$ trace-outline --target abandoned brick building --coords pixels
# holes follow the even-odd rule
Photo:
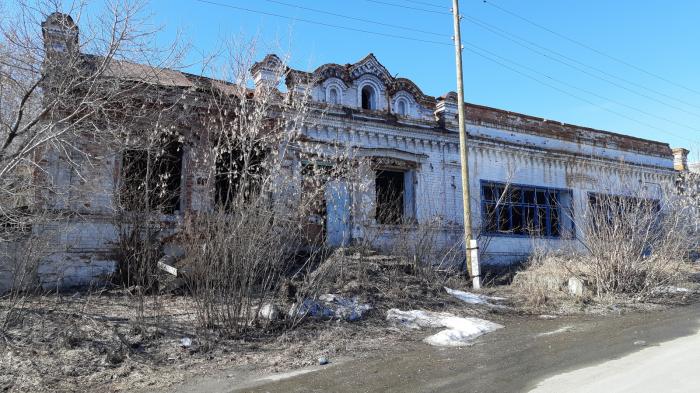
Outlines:
[[[288,70],[287,85],[281,95],[294,90],[306,81],[313,80],[311,99],[324,113],[312,111],[303,132],[305,140],[318,144],[342,144],[351,146],[364,157],[375,158],[374,186],[358,193],[340,184],[332,185],[341,192],[325,201],[323,216],[325,242],[332,247],[350,244],[368,231],[381,226],[382,234],[377,240],[378,246],[391,242],[395,230],[380,219],[379,209],[388,209],[405,225],[430,221],[444,244],[460,244],[463,225],[456,93],[450,92],[438,97],[429,96],[409,79],[395,77],[370,53],[354,64],[325,64],[312,71]],[[482,263],[507,263],[523,260],[532,250],[534,241],[554,249],[577,241],[576,219],[583,214],[595,193],[622,193],[628,184],[658,194],[676,178],[678,169],[683,169],[683,150],[672,150],[667,144],[473,104],[466,103],[471,199],[475,236],[480,242]],[[120,174],[127,157],[106,155],[99,172],[104,193],[87,193],[81,207],[80,218],[54,224],[61,229],[55,241],[61,246],[39,270],[43,282],[70,285],[88,282],[111,272],[116,264],[109,256],[116,234],[109,217]],[[207,209],[216,199],[213,186],[199,180],[193,166],[187,146],[171,165],[178,167],[173,189],[171,208],[167,213],[175,220],[189,212]],[[263,84],[269,80],[279,59],[269,54],[252,68],[255,84]],[[193,76],[169,70],[167,88],[187,89],[193,85]],[[63,172],[59,163],[48,163],[54,177],[76,182],[82,181]],[[506,185],[510,187],[509,197],[497,204]],[[401,196],[390,204],[384,200],[389,193]]]

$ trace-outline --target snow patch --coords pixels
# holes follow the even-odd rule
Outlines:
[[[495,297],[478,294],[457,290],[451,289],[447,287],[443,287],[449,295],[453,296],[466,303],[471,304],[480,304],[492,306],[497,306],[499,305],[492,304],[491,301],[500,301],[505,299],[501,297]]]
[[[424,342],[436,346],[462,346],[469,345],[472,340],[484,334],[503,328],[503,326],[486,320],[470,317],[458,317],[451,313],[416,310],[404,311],[397,309],[390,309],[387,313],[387,319],[390,323],[412,329],[431,328],[448,328],[424,339]]]

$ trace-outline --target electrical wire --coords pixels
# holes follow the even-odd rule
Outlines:
[[[624,60],[606,53],[580,41],[555,31],[505,8],[500,6],[491,0],[483,0],[484,3],[501,11],[560,38],[575,44],[604,57],[648,75],[675,86],[696,94],[700,96],[700,91],[696,90],[675,82],[667,78],[642,68],[636,65]]]
[[[356,21],[374,24],[382,26],[388,27],[432,35],[445,38],[449,38],[450,36],[445,34],[428,31],[405,26],[398,25],[362,18],[350,16],[313,8],[285,2],[277,0],[265,0],[265,1],[278,4],[318,13]]]
[[[653,101],[663,105],[693,116],[700,118],[700,114],[685,109],[640,92],[582,69],[559,59],[554,58],[523,44],[525,42],[531,45],[556,55],[567,60],[610,77],[641,89],[693,108],[700,109],[700,106],[695,105],[688,102],[630,80],[615,75],[594,66],[584,63],[573,58],[508,32],[491,24],[467,15],[463,15],[468,21],[482,28],[490,31],[551,60],[558,62],[594,78],[599,79],[628,92]],[[433,13],[435,11],[406,6],[400,4],[374,0],[365,0],[368,1],[400,8],[429,12]],[[555,34],[559,34],[545,27],[537,25],[542,28]],[[498,8],[498,6],[484,1],[486,3]],[[444,12],[442,13],[451,15],[451,13]],[[508,10],[501,9],[505,12]],[[527,21],[531,23],[536,22]],[[581,43],[577,44],[586,45]]]
[[[556,58],[552,58],[546,54],[526,46],[530,45],[597,72],[636,87],[688,106],[700,109],[700,106],[688,102],[674,97],[625,78],[617,76],[597,67],[582,62],[559,52],[543,46],[493,25],[473,17],[465,16],[468,22],[517,44],[533,52],[577,70],[590,76],[607,82],[615,86],[637,95],[653,100],[657,102],[685,112],[695,116],[700,116],[696,113],[688,112],[678,107],[669,105],[657,99],[630,89],[600,76],[592,74]]]
[[[307,19],[294,17],[265,11],[256,10],[248,8],[236,6],[229,4],[221,3],[209,0],[194,0],[198,2],[223,7],[254,13],[307,23],[357,32],[406,40],[440,45],[447,46],[454,46],[446,42],[442,42],[411,37],[388,33],[384,33],[368,30],[333,24]]]
[[[443,11],[431,10],[428,9],[404,5],[390,2],[378,0],[365,0],[365,1],[374,3],[406,9],[425,12],[429,13],[438,14],[448,15],[452,15],[452,13],[447,11]]]
[[[540,72],[511,60],[506,59],[469,42],[463,43],[475,49],[463,48],[468,51],[497,64],[511,71],[564,94],[570,96],[613,114],[636,123],[691,142],[698,143],[697,141],[688,139],[684,137],[618,112],[597,104],[592,101],[553,85],[533,76],[523,72],[487,55],[479,52],[482,51],[517,65],[523,68],[544,76],[546,78],[579,90],[584,91],[597,97],[612,102],[613,100],[589,91],[583,90],[565,82],[558,80]],[[426,40],[407,36],[384,33],[368,30],[338,25],[307,19],[288,16],[270,12],[251,9],[217,2],[209,0],[194,0],[199,2],[243,11],[276,17],[334,28],[400,39],[444,46],[453,46],[453,44],[430,40]],[[672,122],[671,120],[657,116],[625,104],[621,104],[624,106],[649,116],[658,118],[665,121]],[[686,127],[691,127],[680,123],[676,123]],[[376,2],[375,0],[366,0]],[[275,0],[272,2],[279,2]]]
[[[700,129],[686,124],[681,123],[671,119],[656,115],[616,100],[603,96],[592,91],[569,83],[553,77],[535,69],[499,55],[493,52],[470,43],[465,43],[466,45],[499,59],[517,66],[544,77],[550,80],[566,86],[574,90],[581,91],[595,97],[629,109],[637,112],[641,114],[674,124],[700,132]],[[663,131],[673,136],[697,143],[698,141],[692,140],[665,130]],[[475,53],[474,49],[468,51]]]
[[[466,50],[478,56],[488,60],[524,77],[535,81],[543,85],[560,92],[561,93],[572,97],[603,110],[615,115],[636,123],[676,137],[694,143],[698,143],[698,141],[689,139],[672,133],[664,129],[660,128],[613,110],[597,104],[590,100],[562,89],[523,72],[504,63],[481,53],[476,50],[465,47]]]
[[[525,42],[531,45],[551,53],[587,68],[640,89],[647,91],[693,108],[700,109],[700,106],[688,102],[630,80],[617,76],[599,68],[582,62],[563,54],[508,32],[491,24],[470,16],[465,15],[461,16],[474,24],[484,29],[488,30],[532,51],[547,58],[565,65],[594,78],[599,79],[633,94],[640,96],[681,112],[700,118],[700,114],[685,109],[640,92],[610,80],[594,74],[564,61],[554,58],[525,45],[521,42]],[[365,0],[368,1],[400,8],[407,9],[416,10],[433,13],[435,11],[406,6],[400,4],[374,0]],[[528,22],[533,24],[554,34],[559,34],[554,31],[531,21],[527,20]],[[511,13],[511,12],[488,2],[484,0],[484,2],[500,9],[505,12]],[[595,50],[595,48],[589,47],[586,49]],[[516,14],[512,13],[514,17],[520,17]],[[586,45],[577,41],[578,45]],[[443,11],[443,14],[452,14]]]
[[[437,8],[443,9],[444,8],[450,8],[448,7],[444,7],[441,5],[439,5],[432,3],[416,0],[403,0],[410,3],[412,3],[422,5],[431,6]]]

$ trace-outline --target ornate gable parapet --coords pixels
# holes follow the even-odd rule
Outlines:
[[[259,62],[254,63],[250,70],[252,74],[254,74],[264,70],[267,71],[280,71],[282,67],[285,67],[283,62],[277,55],[273,54],[268,54]]]
[[[360,91],[365,85],[371,85],[377,96],[377,109],[381,111],[387,110],[391,112],[397,110],[411,117],[427,119],[435,108],[436,102],[435,98],[424,94],[414,82],[405,78],[395,78],[389,72],[377,59],[372,52],[356,63],[343,65],[332,63],[322,65],[310,73],[297,70],[290,70],[286,82],[288,88],[293,89],[299,84],[318,86],[315,92],[316,100],[323,102],[333,102],[337,104],[354,107],[360,107],[361,98]]]
[[[349,66],[343,66],[338,64],[331,63],[320,66],[312,73],[318,81],[321,82],[327,79],[334,78],[340,79],[347,85],[351,83],[352,79],[349,72],[348,73]]]
[[[392,84],[388,86],[388,92],[392,95],[400,91],[406,91],[412,95],[418,103],[428,109],[432,109],[435,108],[436,100],[435,98],[424,94],[416,84],[412,81],[406,78],[395,78]]]
[[[253,65],[250,70],[252,74],[256,88],[259,88],[263,86],[273,87],[278,83],[280,77],[289,71],[289,69],[276,54],[267,54],[263,60],[254,64]]]
[[[449,92],[437,99],[435,107],[435,115],[437,118],[440,125],[445,128],[452,131],[458,131],[458,117],[457,119],[458,111],[458,95],[454,92]]]
[[[289,70],[285,79],[285,84],[288,89],[292,89],[297,86],[302,85],[308,85],[311,81],[316,80],[314,74],[292,69],[293,70]]]
[[[375,76],[381,80],[387,87],[393,83],[394,79],[388,71],[376,58],[372,53],[371,53],[358,62],[352,65],[350,65],[348,70],[350,77],[354,80],[366,74],[370,74]]]

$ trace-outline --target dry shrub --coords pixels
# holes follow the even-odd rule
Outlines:
[[[573,275],[571,267],[575,265],[575,256],[572,254],[567,254],[555,252],[549,252],[542,250],[536,250],[525,265],[523,270],[516,273],[512,282],[512,286],[522,292],[525,298],[527,303],[533,306],[542,306],[563,295],[562,288],[566,285],[569,278]]]
[[[515,277],[514,285],[539,298],[555,296],[566,285],[569,278],[576,277],[583,281],[595,297],[621,296],[643,301],[652,296],[659,287],[676,284],[685,277],[687,257],[690,250],[696,249],[698,244],[697,208],[682,195],[674,194],[662,200],[640,193],[628,195],[590,194],[587,213],[576,223],[580,230],[580,247],[565,251],[535,252],[526,270]]]
[[[0,333],[9,327],[22,322],[23,318],[24,304],[29,297],[41,289],[37,274],[40,263],[48,254],[49,247],[47,239],[39,234],[26,233],[6,237],[5,241],[0,242],[0,278],[4,281],[0,283],[0,295],[3,299],[6,307],[0,308]]]
[[[400,257],[412,265],[414,273],[429,280],[443,280],[447,277],[456,274],[460,267],[459,263],[464,257],[463,242],[459,241],[455,243],[447,241],[441,237],[445,236],[442,232],[446,225],[440,217],[435,217],[423,221],[399,227],[388,254]]]
[[[386,310],[390,308],[440,308],[445,306],[443,286],[454,276],[445,272],[435,272],[428,274],[423,270],[416,270],[414,260],[398,255],[385,255],[367,248],[353,247],[345,249],[337,249],[312,272],[308,276],[303,288],[309,283],[313,291],[304,290],[305,293],[319,294],[328,293],[339,295],[348,298],[356,298],[358,302],[370,304],[375,310]]]
[[[187,257],[181,264],[196,305],[196,313],[201,327],[218,328],[230,334],[239,334],[246,331],[261,305],[273,301],[283,282],[282,277],[292,263],[300,244],[300,238],[295,223],[284,220],[267,205],[253,204],[231,212],[221,211],[194,216],[186,223],[183,231],[182,242]]]

